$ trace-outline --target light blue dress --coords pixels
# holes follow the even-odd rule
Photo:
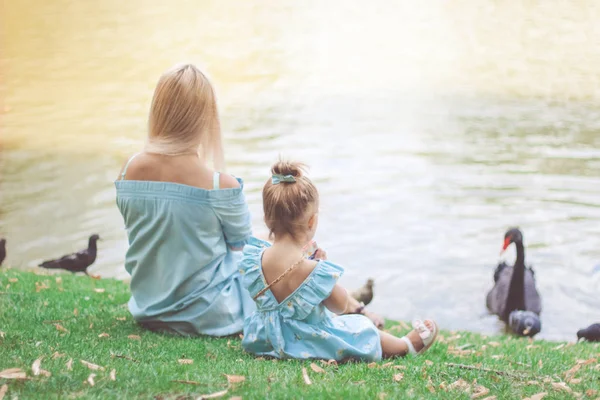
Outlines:
[[[377,361],[381,359],[382,353],[379,332],[372,322],[364,315],[351,315],[335,316],[321,303],[329,297],[338,279],[343,273],[343,268],[328,261],[319,261],[316,267],[301,285],[280,304],[269,289],[256,299],[257,310],[245,320],[242,347],[250,353],[278,358],[347,360],[356,359],[367,361]],[[270,244],[252,237],[244,249],[244,255],[240,266],[244,284],[253,298],[267,286],[262,270],[262,254]]]
[[[124,180],[127,166],[120,180],[116,181],[117,205],[123,216],[129,241],[129,248],[126,254],[125,268],[131,276],[129,309],[135,320],[150,329],[189,335],[203,334],[217,336],[231,335],[242,331],[244,318],[248,316],[255,310],[255,306],[247,291],[242,287],[238,266],[242,256],[242,251],[232,251],[230,247],[241,249],[251,234],[251,218],[243,193],[243,182],[239,178],[240,188],[219,189],[219,175],[215,173],[214,190],[207,190],[181,184],[165,182]]]

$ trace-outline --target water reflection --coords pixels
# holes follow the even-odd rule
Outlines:
[[[599,280],[591,271],[600,258],[600,139],[598,122],[600,33],[595,26],[600,8],[593,2],[534,4],[522,1],[504,4],[466,0],[451,4],[433,0],[418,3],[379,0],[366,6],[358,1],[304,2],[175,1],[171,3],[131,1],[78,2],[61,0],[41,4],[30,0],[6,3],[0,18],[6,34],[1,55],[4,68],[0,233],[9,237],[9,262],[16,267],[31,268],[42,259],[78,250],[93,231],[104,237],[93,272],[125,279],[122,263],[127,244],[122,221],[115,207],[113,181],[124,158],[141,147],[150,98],[158,74],[178,60],[195,60],[208,69],[218,89],[230,171],[244,178],[255,224],[261,230],[260,190],[273,160],[282,154],[308,162],[323,197],[319,238],[333,259],[347,266],[344,284],[356,287],[372,274],[376,279],[375,310],[397,318],[432,315],[445,327],[497,332],[495,318],[480,318],[505,228],[517,224],[524,230],[528,261],[535,264],[544,303],[544,337],[573,339],[576,328],[597,319]]]

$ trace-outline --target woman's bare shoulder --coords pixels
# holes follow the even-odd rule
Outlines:
[[[241,186],[240,185],[237,179],[233,176],[225,173],[221,173],[220,176],[220,187],[223,188],[238,188]]]

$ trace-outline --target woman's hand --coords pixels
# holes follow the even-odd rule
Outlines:
[[[327,252],[320,248],[318,248],[315,253],[314,259],[317,260],[327,260]]]
[[[362,314],[369,318],[378,329],[383,329],[385,321],[382,317],[374,313],[372,313],[366,310],[363,310]]]

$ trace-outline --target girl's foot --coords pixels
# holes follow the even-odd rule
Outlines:
[[[414,331],[413,330],[405,336],[401,338],[406,344],[408,348],[408,354],[412,354],[416,355],[421,354],[430,348],[435,341],[438,333],[438,328],[436,323],[432,320],[428,320],[423,321],[417,320],[413,322]]]

